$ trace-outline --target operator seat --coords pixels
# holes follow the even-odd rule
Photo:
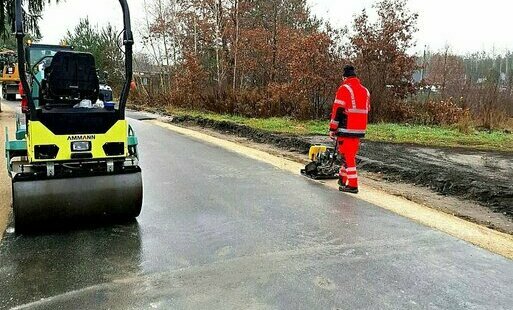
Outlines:
[[[96,71],[95,60],[92,54],[83,52],[67,51],[58,51],[53,57],[50,66],[45,69],[45,80],[43,84],[42,98],[42,103],[57,104],[73,104],[84,99],[89,99],[94,103],[97,101],[99,92],[99,81]]]

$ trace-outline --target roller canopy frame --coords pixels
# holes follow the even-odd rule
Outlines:
[[[125,119],[125,110],[130,90],[130,86],[133,75],[133,46],[134,42],[133,33],[131,27],[131,21],[129,7],[126,0],[118,0],[122,9],[124,26],[123,35],[123,44],[125,47],[125,81],[121,93],[119,101],[119,112],[121,121]],[[28,99],[29,115],[29,120],[36,120],[37,116],[34,101],[31,95],[32,92],[27,79],[25,64],[26,60],[24,45],[25,31],[24,33],[23,10],[23,0],[15,0],[15,33],[17,44],[18,63],[21,83],[25,91],[25,95]]]
[[[116,124],[121,123],[123,128],[109,127],[117,129],[113,134],[109,134],[107,138],[99,136],[108,134],[102,129],[94,128],[95,138],[81,138],[83,134],[90,134],[90,126],[82,130],[75,121],[70,125],[64,122],[66,128],[74,126],[87,133],[60,131],[58,126],[48,129],[51,124],[47,119],[56,119],[55,115],[66,114],[68,107],[57,109],[36,109],[33,91],[30,86],[27,66],[28,60],[24,42],[25,38],[23,0],[15,0],[15,30],[20,78],[28,104],[27,121],[24,127],[17,118],[16,140],[10,140],[6,131],[6,156],[8,160],[8,167],[12,180],[14,224],[17,232],[38,230],[54,223],[59,224],[92,220],[95,222],[102,219],[132,219],[138,217],[142,208],[143,191],[142,174],[138,164],[137,139],[132,128],[127,124],[125,111],[133,75],[133,47],[134,41],[128,4],[126,0],[119,0],[123,16],[123,40],[125,59],[125,77],[115,117]],[[35,156],[35,146],[49,146],[54,148],[58,145],[62,151],[61,143],[76,156],[52,157],[51,152],[40,151],[41,159]],[[93,154],[99,147],[90,144],[89,150],[73,150],[71,142],[75,140],[100,140],[102,144],[103,151]],[[106,151],[104,147],[109,142],[119,145],[124,143],[124,155]],[[114,112],[105,108],[101,117]],[[93,115],[93,112],[78,111],[77,114]],[[16,162],[15,157],[22,157]],[[109,140],[101,141],[100,137]]]

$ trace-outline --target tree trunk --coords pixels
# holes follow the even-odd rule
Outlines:
[[[222,3],[221,0],[218,0],[215,5],[215,11],[216,21],[215,34],[216,32],[215,39],[215,48],[216,58],[217,80],[217,100],[221,99],[220,98],[222,84],[221,83],[221,75],[220,52],[220,44],[222,39],[221,38],[220,32],[221,18],[221,7]]]
[[[278,47],[277,46],[278,36],[277,31],[278,33],[278,13],[279,7],[278,9],[279,4],[275,1],[273,3],[273,14],[272,45],[272,59],[271,76],[270,78],[271,82],[274,82],[276,77],[276,69],[277,55],[277,51]]]
[[[234,94],[236,90],[237,72],[238,51],[239,35],[239,2],[238,0],[234,0],[235,20],[234,18],[235,30],[234,56],[233,73],[233,83],[232,87]]]
[[[442,92],[441,94],[443,99],[445,99],[446,80],[447,78],[447,68],[448,52],[448,48],[446,48],[444,56],[443,74],[442,81]]]

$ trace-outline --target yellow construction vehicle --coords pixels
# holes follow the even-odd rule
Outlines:
[[[21,104],[24,117],[18,117],[16,124],[16,140],[10,140],[7,132],[6,146],[7,168],[12,181],[14,224],[18,233],[76,221],[111,219],[133,219],[141,213],[143,188],[137,149],[137,139],[125,116],[125,109],[132,79],[132,53],[133,38],[127,1],[120,0],[124,20],[123,39],[125,62],[124,85],[118,102],[100,95],[100,85],[96,71],[95,59],[92,54],[73,50],[69,47],[57,45],[24,44],[24,33],[22,0],[15,0],[17,51],[23,95]]]
[[[2,85],[2,92],[3,98],[10,101],[14,101],[19,93],[19,89],[20,77],[19,73],[17,60],[17,56],[16,52],[9,50],[4,50],[0,52],[0,67],[4,69],[2,69],[2,74],[0,77],[0,82]]]

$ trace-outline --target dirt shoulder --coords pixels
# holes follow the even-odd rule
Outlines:
[[[5,146],[5,128],[8,127],[11,139],[14,132],[15,120],[15,113],[11,109],[4,105],[2,105],[2,112],[0,112],[0,126],[1,130],[0,143],[0,214],[0,240],[1,240],[6,229],[11,211],[11,181],[6,169]]]
[[[372,142],[364,142],[360,153],[359,166],[364,183],[371,186],[462,218],[513,235],[513,171],[513,154],[462,150],[446,148],[442,149]],[[176,117],[168,116],[163,120],[178,125],[199,128],[224,139],[239,142],[278,155],[298,161],[305,161],[310,145],[316,143],[329,143],[329,138],[318,136],[310,137],[275,134],[265,132],[234,123],[182,116]],[[154,114],[148,114],[148,118],[161,116]]]
[[[361,167],[367,171],[383,174],[384,178],[390,181],[404,181],[425,186],[442,195],[453,196],[477,202],[497,213],[501,213],[513,220],[513,154],[452,149],[433,148],[371,143],[366,142],[362,147],[361,158],[362,162]]]
[[[450,148],[437,148],[363,141],[361,148],[359,167],[365,171],[378,174],[382,179],[392,182],[406,182],[411,184],[424,186],[441,195],[457,197],[470,201],[476,202],[488,208],[493,212],[502,214],[510,219],[513,219],[513,153],[476,151]],[[308,137],[307,140],[313,143],[328,143],[326,137]]]

